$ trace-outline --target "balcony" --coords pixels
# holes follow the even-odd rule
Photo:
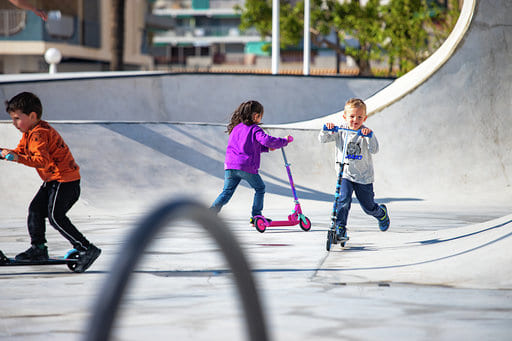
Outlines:
[[[0,10],[0,37],[4,37],[11,36],[18,33],[23,30],[26,26],[26,12],[19,10]]]
[[[99,22],[86,20],[80,21],[77,16],[60,14],[60,11],[49,11],[49,17],[46,23],[30,11],[4,9],[0,9],[0,41],[32,41],[59,42],[74,45],[79,45],[96,48],[100,46],[100,26]]]
[[[245,2],[245,0],[157,0],[154,5],[154,9],[161,10],[167,9],[178,10],[201,9],[232,9],[236,5],[242,6]]]
[[[238,27],[220,26],[202,26],[200,27],[177,27],[168,31],[156,34],[153,40],[154,44],[174,44],[172,45],[187,43],[191,43],[195,45],[209,45],[215,43],[244,43],[257,41],[261,41],[261,38],[256,30],[252,29],[242,33],[239,31]]]

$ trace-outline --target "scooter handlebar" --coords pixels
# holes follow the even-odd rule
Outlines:
[[[337,126],[332,127],[334,128],[328,129],[326,125],[324,125],[323,128],[324,131],[333,131],[331,132],[346,131],[356,133],[357,133],[358,136],[369,137],[371,138],[373,134],[373,132],[369,132],[371,133],[367,135],[365,135],[360,131],[362,130],[355,130],[344,128]]]
[[[14,156],[11,154],[9,154],[4,157],[0,156],[0,160],[3,160],[1,159],[5,160],[12,161],[14,160]]]
[[[13,161],[14,159],[14,155],[10,154],[8,154],[4,157],[3,158],[0,154],[0,159],[4,159],[9,161]],[[0,153],[4,150],[0,148]]]
[[[294,140],[293,136],[289,135],[290,136],[287,136],[288,143],[295,141]]]

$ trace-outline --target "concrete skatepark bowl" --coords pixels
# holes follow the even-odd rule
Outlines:
[[[286,149],[302,208],[313,224],[308,233],[297,227],[275,227],[261,234],[248,224],[253,191],[242,185],[220,215],[248,259],[260,296],[270,340],[508,340],[512,334],[512,217],[511,213],[512,143],[509,131],[512,126],[512,51],[512,4],[506,0],[467,0],[453,34],[430,59],[397,81],[342,78],[211,75],[132,74],[32,76],[0,76],[0,96],[3,101],[22,91],[33,91],[42,98],[46,117],[63,136],[77,158],[82,174],[82,197],[70,212],[71,219],[104,253],[85,274],[74,274],[61,267],[0,267],[2,282],[0,340],[83,340],[94,306],[120,255],[131,252],[125,244],[137,224],[155,206],[172,198],[189,198],[208,206],[222,189],[224,152],[227,139],[224,126],[231,110],[248,97],[260,100],[265,107],[265,130],[275,136],[293,135],[295,139]],[[113,339],[241,340],[248,337],[233,275],[217,244],[193,222],[183,218],[157,235],[137,266],[112,331]],[[382,150],[374,157],[376,201],[387,204],[391,218],[391,229],[384,233],[354,202],[349,217],[349,241],[345,247],[324,251],[336,176],[333,146],[317,143],[318,130],[325,121],[340,120],[338,111],[348,97],[364,97],[371,113],[367,123],[377,135]],[[0,249],[10,256],[27,247],[26,208],[41,182],[31,168],[1,162],[0,196],[3,203]],[[264,213],[270,217],[286,217],[292,205],[287,176],[278,151],[263,155],[261,173],[267,185]],[[21,136],[7,120],[0,122],[0,147],[14,147]],[[51,228],[47,230],[50,254],[64,253],[70,245]]]

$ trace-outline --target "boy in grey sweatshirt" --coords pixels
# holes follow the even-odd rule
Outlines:
[[[335,131],[320,130],[319,141],[323,143],[336,142],[336,163],[339,172],[343,158],[343,148],[347,139],[347,149],[345,157],[345,164],[341,186],[337,204],[336,221],[336,232],[338,241],[344,241],[348,240],[346,225],[354,191],[364,212],[378,219],[380,231],[385,231],[389,228],[390,222],[386,206],[377,204],[374,200],[373,184],[374,180],[373,164],[371,155],[377,153],[379,149],[378,141],[371,129],[363,125],[367,118],[365,103],[361,99],[353,98],[346,102],[343,115],[345,123],[341,125],[342,128],[360,131],[359,134],[342,130]],[[330,122],[325,124],[327,129],[333,129],[336,125]]]

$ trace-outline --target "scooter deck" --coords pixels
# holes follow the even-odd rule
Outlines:
[[[300,222],[299,220],[295,221],[288,221],[290,220],[282,221],[274,221],[274,220],[269,223],[269,226],[294,226],[299,224]]]
[[[5,258],[7,259],[2,259],[2,262],[0,262],[0,266],[12,266],[45,265],[55,265],[62,264],[77,263],[76,259],[53,258],[51,258],[47,259],[49,260],[41,261],[20,261],[16,260],[13,258]]]
[[[73,265],[78,262],[78,259],[61,257],[55,258],[49,258],[48,260],[40,261],[19,261],[13,258],[9,258],[4,255],[2,251],[0,251],[0,266],[26,266],[33,265],[31,266],[38,265],[55,265],[64,264]]]

